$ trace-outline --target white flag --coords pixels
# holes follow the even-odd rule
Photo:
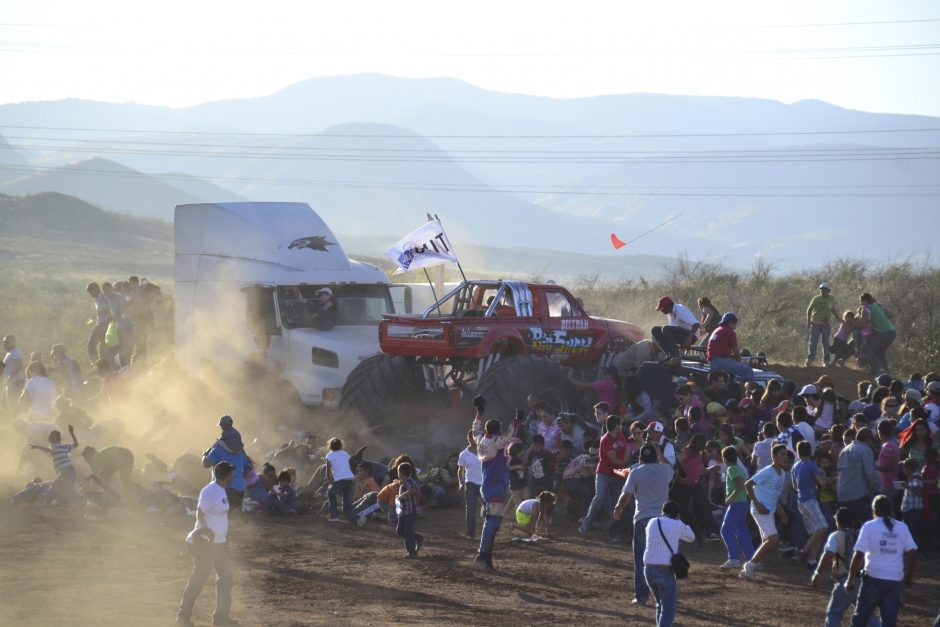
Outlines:
[[[447,237],[439,220],[432,220],[423,225],[400,240],[386,252],[386,256],[398,264],[397,273],[423,268],[431,267],[445,263],[458,261],[454,250]]]

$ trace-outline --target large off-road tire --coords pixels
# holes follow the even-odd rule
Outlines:
[[[408,361],[401,357],[390,357],[386,355],[376,355],[363,361],[351,372],[344,385],[339,408],[341,415],[358,414],[368,425],[375,426],[382,425],[395,415],[402,406],[415,397],[419,382]]]
[[[516,410],[527,408],[526,397],[532,393],[559,412],[578,412],[582,410],[580,394],[568,379],[567,372],[562,366],[540,355],[528,354],[506,356],[488,369],[479,382],[476,393],[484,397],[487,403],[487,416],[503,421],[514,416]]]

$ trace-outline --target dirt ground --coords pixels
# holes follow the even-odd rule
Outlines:
[[[539,545],[510,544],[505,524],[496,550],[497,575],[488,575],[471,568],[475,548],[462,537],[462,507],[429,511],[417,527],[427,538],[419,561],[404,560],[401,541],[381,524],[371,522],[362,529],[345,523],[336,526],[309,516],[280,520],[253,515],[234,518],[230,530],[236,578],[233,615],[245,625],[394,624],[606,624],[619,621],[652,623],[653,607],[632,607],[632,554],[627,545],[611,545],[600,530],[582,538],[571,524],[558,524],[550,541]],[[170,625],[191,565],[183,555],[183,538],[192,525],[192,518],[119,512],[100,520],[70,518],[59,512],[12,511],[5,505],[0,512],[0,625]],[[821,625],[829,592],[809,588],[809,572],[793,561],[774,557],[768,562],[766,584],[739,581],[735,573],[716,568],[725,559],[721,543],[707,543],[705,547],[683,549],[692,563],[691,578],[680,583],[678,625]],[[937,559],[920,564],[916,585],[905,594],[902,625],[929,625],[940,607],[940,564]],[[214,592],[209,585],[196,605],[195,622],[209,624]]]

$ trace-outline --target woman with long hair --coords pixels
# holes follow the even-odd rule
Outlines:
[[[901,432],[899,439],[899,444],[901,448],[902,458],[913,458],[923,464],[926,459],[926,450],[937,447],[931,442],[929,426],[924,419],[917,419],[908,428]]]
[[[901,599],[902,587],[912,586],[917,547],[907,526],[902,522],[892,518],[893,506],[891,499],[881,494],[872,501],[872,519],[861,526],[848,576],[844,585],[847,592],[852,590],[864,563],[864,572],[861,576],[861,582],[851,623],[852,627],[866,624],[876,608],[878,607],[883,627],[896,626]]]

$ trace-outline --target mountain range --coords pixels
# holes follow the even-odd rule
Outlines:
[[[929,255],[933,242],[928,229],[901,229],[931,217],[938,193],[938,118],[851,111],[813,100],[788,104],[756,99],[628,94],[588,98],[554,99],[487,91],[453,79],[403,79],[376,74],[312,79],[263,97],[207,103],[182,109],[71,100],[0,105],[0,132],[8,136],[9,147],[0,138],[0,194],[60,191],[108,209],[142,216],[168,218],[175,203],[246,198],[308,201],[343,237],[393,241],[419,224],[427,212],[440,215],[456,245],[539,250],[603,256],[616,265],[642,255],[673,256],[682,252],[744,268],[760,255],[786,269],[814,266],[842,256],[884,261]],[[608,239],[614,231],[626,242],[671,219],[668,224],[614,253]]]

